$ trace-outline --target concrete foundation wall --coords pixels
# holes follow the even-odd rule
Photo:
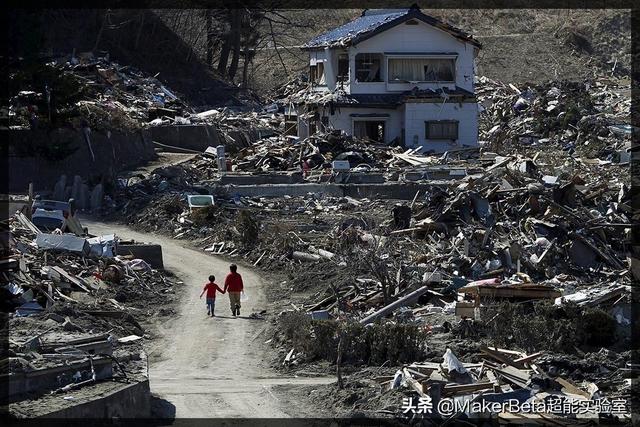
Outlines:
[[[126,385],[119,389],[100,398],[59,410],[58,411],[42,415],[43,418],[82,418],[95,419],[102,418],[106,419],[117,418],[146,418],[151,416],[150,390],[148,380],[132,384]]]
[[[210,146],[215,147],[219,145],[224,145],[227,152],[233,153],[240,149],[249,145],[261,137],[260,133],[256,131],[254,132],[232,131],[228,133],[228,138],[215,127],[210,125],[170,125],[168,126],[156,126],[149,128],[152,140],[165,145],[197,151],[202,152]],[[164,150],[171,151],[170,148],[163,148]]]
[[[372,198],[407,200],[412,200],[418,190],[423,194],[435,187],[447,187],[450,183],[442,181],[427,183],[397,183],[375,184],[299,184],[289,185],[285,184],[247,185],[219,185],[212,188],[213,193],[232,195],[237,194],[250,197],[281,197],[287,195],[294,196],[303,196],[309,193],[316,193],[328,196],[337,197]]]
[[[8,141],[9,192],[26,193],[29,182],[34,182],[34,190],[52,190],[60,175],[65,174],[69,177],[78,175],[85,179],[99,180],[104,175],[110,176],[126,168],[138,165],[156,157],[150,136],[147,131],[129,132],[107,131],[92,131],[89,135],[95,160],[92,156],[84,136],[80,130],[69,129],[39,130],[0,130],[0,135],[3,141]],[[61,160],[52,160],[56,155],[56,147],[64,147],[64,150],[76,150]]]
[[[89,361],[84,362],[71,363],[67,366],[61,366],[52,368],[33,371],[26,373],[13,373],[6,378],[0,379],[0,384],[8,388],[8,396],[13,399],[28,393],[41,393],[61,387],[74,382],[73,375],[80,371],[83,380],[91,378],[91,365]],[[112,360],[107,358],[93,360],[93,366],[98,380],[112,377],[113,373]]]
[[[224,143],[224,138],[215,127],[206,125],[184,125],[180,126],[155,126],[150,128],[152,140],[163,144],[198,151],[204,151],[209,146],[217,147],[216,146]]]

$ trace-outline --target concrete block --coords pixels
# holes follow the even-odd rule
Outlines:
[[[69,199],[66,197],[67,179],[66,175],[62,174],[56,183],[54,187],[53,199],[59,201],[65,201]]]
[[[90,198],[88,185],[86,184],[82,184],[80,188],[80,193],[79,208],[85,210],[83,209],[88,209],[90,206],[89,198]]]
[[[91,210],[97,210],[101,207],[104,195],[104,192],[102,184],[97,184],[94,188],[91,193],[90,202]]]

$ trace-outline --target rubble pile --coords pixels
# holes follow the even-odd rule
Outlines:
[[[73,234],[43,233],[19,210],[9,221],[9,247],[3,249],[0,268],[3,312],[9,313],[7,325],[11,332],[3,371],[10,374],[11,401],[19,402],[11,408],[18,417],[23,410],[32,414],[47,409],[45,404],[34,413],[29,400],[23,400],[26,393],[33,400],[63,393],[70,400],[94,393],[83,388],[95,384],[102,393],[111,381],[121,382],[140,381],[147,372],[145,355],[140,345],[146,335],[144,327],[137,319],[169,315],[172,310],[166,306],[172,302],[175,289],[180,283],[166,273],[152,268],[147,262],[131,255],[118,255],[119,240],[115,235],[84,237]],[[42,380],[28,381],[35,376]]]
[[[332,161],[337,160],[347,160],[354,171],[369,170],[373,167],[385,167],[392,158],[394,152],[400,154],[404,151],[398,147],[389,147],[362,140],[350,136],[342,135],[338,130],[328,133],[317,133],[301,141],[294,137],[274,137],[262,139],[252,146],[243,149],[232,159],[236,170],[281,171],[301,169],[302,162],[306,162],[309,168],[329,168]]]
[[[260,112],[251,111],[249,112],[243,112],[230,109],[226,108],[208,110],[197,113],[184,114],[184,116],[177,116],[171,117],[167,116],[159,117],[149,122],[150,125],[155,126],[174,124],[180,125],[203,124],[208,124],[215,125],[224,132],[228,133],[232,131],[243,131],[248,132],[253,130],[262,132],[282,130],[278,128],[284,128],[284,116],[275,112],[264,111]]]
[[[11,74],[9,84],[11,97],[6,108],[6,123],[11,129],[56,126],[90,127],[94,129],[136,129],[159,117],[181,117],[191,112],[191,108],[156,78],[145,74],[131,66],[122,66],[110,60],[108,54],[104,56],[95,56],[89,53],[64,57],[30,68],[26,71]]]
[[[487,141],[496,147],[529,145],[536,146],[557,145],[570,153],[577,152],[587,156],[615,162],[628,162],[628,156],[619,153],[630,147],[631,129],[629,125],[631,104],[630,87],[605,79],[583,82],[554,81],[544,84],[516,86],[495,81],[480,76],[476,91],[481,108],[480,123],[480,139]]]
[[[589,425],[598,419],[607,420],[618,417],[618,422],[629,421],[629,404],[624,394],[606,393],[592,381],[568,379],[559,367],[567,362],[557,359],[549,365],[552,359],[540,353],[527,353],[488,346],[482,346],[478,353],[463,363],[449,347],[431,362],[427,361],[405,364],[395,371],[387,369],[354,374],[355,379],[343,389],[333,389],[323,398],[333,402],[334,407],[343,407],[346,413],[350,410],[373,417],[393,417],[405,423],[419,422],[423,420],[475,424],[479,421],[506,423],[545,423],[555,425]],[[623,375],[615,375],[615,382],[624,383]],[[456,410],[453,404],[454,400],[458,405]],[[608,375],[610,382],[613,375]]]
[[[598,388],[609,397],[621,395],[629,388],[623,377],[638,375],[624,347],[630,342],[632,271],[628,254],[632,220],[630,177],[624,173],[627,102],[604,87],[556,83],[525,90],[509,86],[480,90],[480,97],[490,97],[493,103],[485,105],[482,133],[493,146],[440,156],[423,156],[416,150],[380,146],[331,132],[316,134],[304,140],[284,136],[264,138],[231,158],[228,176],[217,170],[216,160],[206,155],[132,179],[120,186],[115,208],[130,224],[189,240],[203,251],[242,259],[253,266],[282,273],[282,281],[271,288],[287,307],[275,321],[278,328],[291,312],[311,320],[312,346],[277,333],[274,341],[283,351],[285,369],[295,369],[322,359],[336,364],[340,329],[375,328],[359,335],[368,342],[356,348],[361,351],[374,347],[388,355],[406,339],[420,343],[411,360],[388,357],[391,373],[402,363],[400,374],[386,379],[379,394],[397,393],[403,383],[420,398],[454,397],[463,400],[512,398],[529,402],[559,398],[593,402],[600,399]],[[310,193],[302,196],[248,197],[233,193],[244,181],[255,187],[250,178],[277,178],[301,184],[313,182],[332,183],[316,177],[338,174],[331,161],[349,160],[348,174],[375,172],[384,184],[417,182],[430,187],[417,192],[412,200],[379,200]],[[465,379],[435,363],[431,346],[442,347],[442,343],[465,343],[471,363],[460,363]],[[593,366],[603,344],[621,350],[607,377]],[[590,357],[589,365],[570,370],[561,364],[576,353]],[[421,339],[384,333],[405,326],[420,332]],[[345,363],[365,364],[374,359],[344,358]],[[435,168],[446,170],[447,179],[435,179]],[[385,413],[399,416],[397,407]],[[210,202],[193,203],[194,196]],[[343,326],[325,328],[327,322]]]

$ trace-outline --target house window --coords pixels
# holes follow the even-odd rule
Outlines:
[[[356,137],[366,139],[377,142],[382,143],[384,142],[385,134],[385,121],[363,120],[354,120],[353,125],[353,135]]]
[[[455,82],[455,59],[451,58],[442,59],[430,58],[422,58],[418,59],[412,58],[393,58],[388,61],[388,69],[389,83],[400,82],[404,83],[409,82]]]
[[[310,82],[317,85],[326,85],[325,77],[324,72],[324,62],[317,62],[316,65],[311,65],[309,75]]]
[[[339,54],[338,59],[338,69],[337,78],[338,82],[347,82],[349,79],[349,59],[348,54],[344,53],[345,54]]]
[[[356,55],[355,62],[356,71],[355,75],[358,82],[381,82],[381,71],[382,55],[375,53],[363,53]]]
[[[426,139],[439,140],[458,140],[458,132],[459,122],[450,120],[444,120],[442,121],[429,121],[425,122],[425,133]]]

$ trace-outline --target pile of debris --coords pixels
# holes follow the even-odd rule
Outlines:
[[[248,131],[252,129],[269,130],[276,130],[284,126],[284,116],[276,111],[272,112],[267,111],[261,112],[243,112],[229,109],[225,107],[221,109],[213,109],[200,112],[171,117],[167,116],[159,117],[148,123],[153,126],[159,126],[173,124],[178,125],[215,124],[222,130],[226,132],[241,130]]]
[[[501,423],[542,421],[556,425],[588,425],[602,414],[606,417],[614,416],[629,420],[629,403],[622,396],[606,398],[595,383],[586,381],[579,385],[556,374],[552,376],[534,363],[543,353],[530,354],[497,348],[481,347],[482,357],[477,363],[461,363],[449,348],[445,351],[442,363],[413,363],[398,370],[393,377],[381,377],[377,378],[383,393],[390,389],[407,388],[411,392],[396,409],[383,411],[402,418],[416,420],[422,417],[440,417],[449,422],[455,420],[472,420],[480,418],[497,418]]]
[[[310,169],[316,168],[329,169],[333,161],[348,161],[351,171],[367,171],[374,167],[385,167],[394,151],[399,154],[405,151],[397,147],[390,147],[345,135],[338,131],[327,133],[319,132],[301,141],[297,137],[289,136],[265,138],[250,147],[243,149],[233,158],[234,170],[243,171],[248,170],[273,171],[299,170],[306,167]],[[308,166],[302,166],[304,162]]]
[[[73,54],[35,67],[28,72],[12,73],[9,83],[11,98],[7,100],[8,104],[3,110],[8,114],[3,121],[12,129],[27,128],[72,126],[76,128],[89,127],[95,129],[136,129],[159,117],[182,117],[193,110],[156,78],[144,75],[141,71],[131,66],[122,66],[109,60],[109,55],[95,56],[91,53]]]
[[[628,163],[631,134],[630,117],[631,98],[629,86],[624,86],[617,82],[605,79],[583,82],[554,81],[545,84],[529,85],[519,88],[511,84],[505,84],[481,76],[475,90],[481,107],[480,126],[480,139],[491,143],[495,149],[507,147],[527,145],[534,146],[557,145],[570,153],[577,152],[586,155],[620,163]]]
[[[478,306],[482,299],[554,299],[580,289],[586,283],[601,288],[607,283],[615,282],[618,290],[629,290],[631,274],[626,255],[631,228],[631,202],[628,184],[622,177],[602,181],[601,167],[578,163],[552,176],[542,171],[551,167],[533,159],[514,156],[499,158],[480,175],[466,177],[447,188],[438,187],[411,206],[401,205],[394,208],[386,230],[380,229],[377,237],[361,237],[372,232],[359,229],[356,233],[360,236],[350,251],[339,251],[331,261],[355,264],[349,260],[370,256],[387,259],[380,268],[398,271],[398,277],[389,277],[395,284],[395,299],[405,296],[422,284],[422,293],[413,298],[430,293],[438,298],[440,307],[454,313],[458,295],[465,295]],[[348,307],[357,307],[367,300],[378,300],[384,291],[379,277],[373,277],[377,282],[377,292],[372,292],[371,286],[356,286],[348,300]],[[336,298],[333,289],[327,289],[323,304],[310,303],[310,310],[326,309]],[[347,235],[333,232],[334,240],[347,239]],[[388,240],[394,241],[394,246],[384,245]]]
[[[0,260],[0,270],[3,312],[9,313],[9,348],[2,371],[8,374],[12,401],[19,402],[11,407],[17,416],[31,400],[24,400],[26,395],[45,398],[61,394],[72,405],[76,394],[86,396],[93,392],[83,389],[88,385],[96,385],[104,393],[105,381],[146,381],[146,358],[141,346],[145,331],[137,319],[143,316],[159,316],[171,314],[165,307],[171,303],[178,281],[139,258],[121,253],[135,251],[136,245],[126,245],[114,235],[87,237],[57,232],[43,233],[19,210],[9,220],[9,247],[3,248]]]

